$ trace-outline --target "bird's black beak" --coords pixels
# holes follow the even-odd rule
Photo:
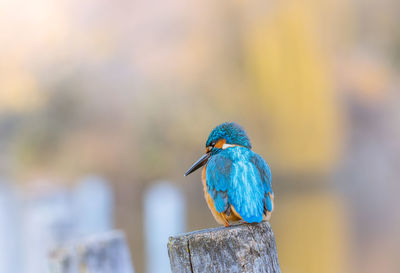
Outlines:
[[[208,160],[211,155],[211,152],[208,152],[205,154],[196,162],[189,168],[185,174],[185,176],[189,175],[190,174],[198,169],[207,163]]]

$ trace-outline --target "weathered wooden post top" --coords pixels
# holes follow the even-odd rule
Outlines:
[[[258,224],[244,224],[234,225],[230,227],[223,227],[191,232],[169,238],[168,249],[171,267],[173,273],[228,272],[255,272],[280,273],[280,270],[275,239],[269,222],[262,222]]]

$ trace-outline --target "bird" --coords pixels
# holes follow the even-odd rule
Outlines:
[[[271,171],[269,166],[265,160],[259,155],[252,151],[252,146],[249,138],[246,132],[241,126],[234,122],[225,122],[215,127],[211,132],[206,142],[206,153],[202,156],[189,168],[185,174],[187,176],[203,166],[202,179],[204,194],[207,204],[215,220],[220,224],[229,227],[231,222],[239,221],[249,223],[259,223],[264,220],[269,220],[274,208],[274,194],[271,183]]]

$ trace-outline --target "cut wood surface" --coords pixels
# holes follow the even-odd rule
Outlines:
[[[280,273],[280,270],[275,239],[271,227],[268,222],[263,222],[258,224],[241,224],[228,227],[215,228],[192,232],[175,236],[169,238],[168,249],[172,272],[174,273],[227,272],[255,272]]]

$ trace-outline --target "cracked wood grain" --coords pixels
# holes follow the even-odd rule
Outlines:
[[[232,226],[227,228],[223,227],[197,231],[175,236],[169,238],[168,249],[172,271],[173,273],[232,272],[251,272],[280,273],[280,269],[275,240],[272,230],[268,222],[263,222],[259,224],[243,224]]]

